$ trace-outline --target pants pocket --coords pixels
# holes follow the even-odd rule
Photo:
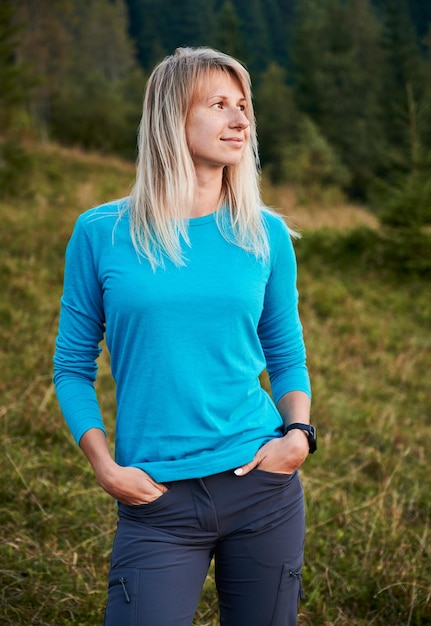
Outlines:
[[[137,591],[138,587],[139,571],[137,568],[123,568],[115,571],[110,574],[108,585],[108,601],[105,612],[104,626],[138,626],[137,616],[138,614],[138,595]]]
[[[271,622],[271,626],[296,626],[297,622],[298,601],[304,599],[304,594],[302,586],[302,576],[301,569],[295,568],[285,563],[283,566],[274,614]]]
[[[292,479],[296,477],[298,473],[298,469],[291,473],[282,473],[270,472],[266,470],[263,470],[258,467],[256,467],[253,471],[255,475],[259,476],[263,480],[272,481],[279,484],[286,484],[293,480]]]

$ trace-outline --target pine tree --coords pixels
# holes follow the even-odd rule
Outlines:
[[[142,72],[137,70],[133,47],[127,33],[127,13],[123,0],[87,0],[86,7],[82,7],[77,17],[74,34],[69,33],[74,45],[70,58],[70,65],[63,88],[55,93],[51,100],[51,127],[56,137],[63,141],[110,151],[115,150],[133,157],[136,132],[139,121],[144,83]],[[131,89],[130,77],[133,77],[139,87],[139,93]]]
[[[244,47],[246,51],[246,56],[245,61],[253,75],[265,70],[271,61],[270,46],[270,36],[266,19],[266,9],[264,3],[259,0],[235,0],[234,4],[243,26],[242,30],[244,39]]]
[[[386,134],[392,149],[390,167],[406,171],[410,169],[414,156],[415,128],[417,128],[417,112],[427,107],[426,100],[426,91],[427,79],[420,54],[415,31],[410,16],[406,0],[386,0],[383,16],[383,33],[382,42],[384,55],[383,90],[384,125]]]
[[[271,64],[263,75],[256,91],[256,104],[257,126],[260,156],[263,168],[274,183],[281,182],[285,176],[283,165],[285,147],[288,143],[297,140],[296,131],[298,124],[299,116],[294,104],[291,91],[286,83],[285,70],[276,64]]]
[[[270,60],[280,66],[286,68],[288,56],[288,47],[289,25],[293,20],[293,15],[292,10],[293,6],[292,2],[280,2],[277,0],[266,0],[264,7],[264,14],[267,26],[269,43],[269,50]]]
[[[84,65],[86,73],[93,74],[98,74],[110,82],[115,82],[125,77],[131,69],[134,63],[134,50],[127,33],[127,13],[126,8],[122,0],[114,0],[110,2],[103,0],[95,0],[87,3],[84,19],[80,20],[80,27],[77,34],[77,42],[79,46],[74,56],[76,67]]]
[[[28,67],[33,77],[33,84],[27,95],[27,105],[34,127],[43,138],[47,138],[51,117],[51,103],[53,95],[62,89],[68,74],[73,54],[73,49],[67,28],[73,29],[75,22],[75,7],[70,6],[68,0],[59,0],[53,5],[47,0],[23,0],[17,4],[16,15],[17,22],[22,25],[17,53],[21,62]]]
[[[430,254],[431,240],[429,229],[431,222],[431,116],[429,104],[431,93],[431,65],[429,59],[425,64],[409,12],[408,2],[387,0],[384,7],[384,33],[383,44],[385,56],[385,70],[384,79],[385,95],[384,104],[386,116],[385,125],[391,148],[387,161],[386,181],[380,182],[374,201],[378,208],[386,243],[386,261],[401,271],[412,270],[429,274],[431,270]],[[429,39],[425,38],[423,44],[427,45]]]
[[[208,45],[212,38],[213,11],[211,0],[183,0],[181,3],[176,0],[165,0],[166,6],[166,18],[167,30],[164,40],[164,45],[168,55],[172,53],[176,47],[183,46],[199,46]]]
[[[298,16],[292,32],[291,60],[293,67],[295,97],[299,110],[309,116],[336,151],[344,164],[350,171],[352,175],[349,191],[363,196],[384,159],[384,138],[381,131],[381,111],[379,106],[382,72],[382,63],[379,45],[379,30],[377,21],[367,0],[350,0],[346,2],[339,0],[303,0],[298,6]]]
[[[238,17],[236,10],[231,0],[225,0],[217,19],[217,31],[215,41],[216,47],[222,51],[235,57],[244,62],[246,59],[246,54],[244,47],[243,37],[241,31],[242,24]]]
[[[150,71],[157,62],[159,62],[168,51],[165,45],[168,29],[168,17],[165,0],[127,0],[127,4],[129,17],[129,34],[136,48],[138,62],[145,71]]]
[[[18,63],[17,54],[19,28],[13,23],[14,13],[10,4],[3,1],[0,5],[0,83],[1,87],[0,92],[0,133],[5,133],[15,105],[23,101],[24,95],[22,90],[23,86],[22,81],[25,73]]]
[[[21,62],[29,67],[34,78],[34,85],[27,95],[27,105],[35,125],[42,137],[52,136],[63,141],[94,147],[109,149],[124,149],[126,142],[132,155],[137,125],[139,121],[144,80],[136,65],[133,47],[127,35],[127,14],[123,0],[57,0],[54,4],[47,0],[21,0],[16,18],[22,26],[16,55]],[[131,87],[130,76],[141,86],[139,100]]]

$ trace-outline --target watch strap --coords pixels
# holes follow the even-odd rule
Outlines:
[[[316,428],[310,424],[300,423],[293,423],[288,425],[285,429],[285,434],[292,430],[297,429],[301,430],[307,433],[309,445],[309,451],[312,455],[317,449]]]

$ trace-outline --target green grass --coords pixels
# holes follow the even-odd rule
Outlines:
[[[304,624],[373,624],[422,625],[431,623],[431,556],[429,541],[431,511],[430,500],[431,473],[428,452],[431,441],[431,398],[429,384],[431,365],[431,314],[430,285],[418,279],[402,280],[398,276],[370,270],[369,260],[365,265],[356,249],[349,257],[348,248],[337,254],[336,242],[328,231],[305,236],[298,249],[300,271],[301,307],[314,392],[314,420],[320,427],[320,455],[309,459],[303,473],[307,499],[309,532],[305,562],[305,577],[310,596],[304,610]]]
[[[431,289],[424,278],[394,275],[376,256],[376,234],[364,228],[353,232],[308,228],[296,245],[299,263],[300,304],[313,387],[313,419],[319,430],[319,452],[308,459],[302,471],[306,497],[308,527],[304,568],[305,602],[300,604],[300,626],[425,626],[431,623],[431,464],[428,457],[431,444]],[[115,161],[52,148],[32,147],[32,168],[27,192],[1,202],[0,257],[0,522],[0,623],[6,626],[29,625],[61,626],[67,624],[94,626],[102,622],[109,558],[115,524],[115,506],[98,487],[84,457],[72,441],[59,411],[51,382],[51,363],[56,331],[65,246],[77,215],[90,206],[129,193],[134,167]],[[210,571],[194,623],[201,626],[217,625],[217,603]],[[98,386],[106,423],[113,429],[114,400],[107,357],[102,356]]]

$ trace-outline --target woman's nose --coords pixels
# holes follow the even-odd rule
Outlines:
[[[234,115],[233,113],[232,119],[230,123],[230,126],[234,128],[238,128],[245,129],[249,127],[250,123],[247,117],[244,112],[238,109],[236,109]]]

